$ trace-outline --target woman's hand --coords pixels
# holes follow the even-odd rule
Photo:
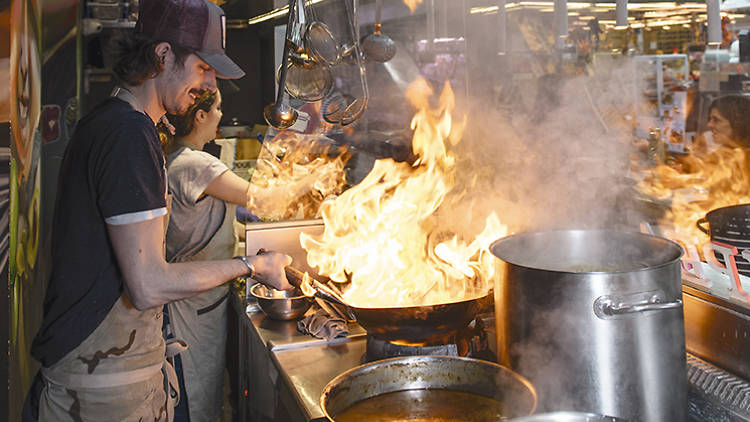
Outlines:
[[[274,252],[265,252],[261,254],[247,257],[248,261],[252,263],[255,269],[255,279],[270,287],[280,290],[290,290],[295,288],[287,280],[284,268],[292,264],[292,258],[284,253]]]

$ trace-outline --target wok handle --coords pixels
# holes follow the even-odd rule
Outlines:
[[[340,305],[347,307],[349,306],[344,302],[342,298],[322,283],[314,278],[310,277],[311,281],[310,283],[315,292],[314,296],[323,300]],[[301,290],[301,286],[304,275],[302,271],[288,265],[285,269],[285,273],[287,278],[290,283]]]
[[[697,228],[703,232],[705,234],[710,235],[709,230],[702,225],[705,224],[708,222],[706,217],[701,217],[696,223]]]
[[[314,296],[318,298],[350,309],[349,305],[346,304],[341,296],[336,292],[311,276],[310,275],[311,286],[315,291]],[[301,286],[304,278],[304,273],[298,269],[291,266],[288,266],[284,268],[287,279],[291,285],[304,292]],[[256,254],[261,255],[269,252],[265,249],[261,248]]]
[[[674,309],[681,308],[683,304],[682,300],[678,300],[667,302],[662,302],[658,296],[654,295],[645,301],[630,303],[616,299],[610,296],[603,296],[598,298],[594,304],[594,312],[600,318],[604,319],[629,314]]]

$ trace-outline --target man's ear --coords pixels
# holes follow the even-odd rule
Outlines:
[[[162,64],[164,63],[169,52],[171,52],[171,45],[167,42],[161,42],[154,47],[154,51],[156,55],[160,60]]]

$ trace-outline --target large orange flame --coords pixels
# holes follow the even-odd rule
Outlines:
[[[750,181],[744,148],[721,147],[707,155],[694,154],[684,157],[679,169],[666,165],[659,165],[652,170],[651,175],[639,185],[641,191],[672,206],[659,222],[665,236],[687,245],[696,245],[702,251],[702,245],[708,242],[709,238],[697,228],[696,222],[708,212],[720,207],[750,202],[750,192],[747,188]]]
[[[450,222],[440,221],[435,214],[448,195],[453,194],[456,159],[447,149],[446,142],[455,144],[460,140],[466,121],[456,123],[451,116],[455,96],[447,83],[440,97],[440,106],[433,110],[428,107],[432,91],[426,81],[418,80],[408,89],[407,96],[419,109],[412,121],[414,153],[419,157],[412,165],[390,159],[377,160],[371,171],[362,182],[335,198],[326,200],[321,206],[321,214],[325,224],[325,231],[319,236],[302,235],[300,239],[310,265],[336,282],[349,282],[343,296],[351,305],[361,307],[390,307],[439,304],[472,298],[485,294],[490,288],[495,262],[488,249],[490,242],[508,233],[494,213],[488,217],[483,232],[472,241],[466,242],[450,230]],[[472,218],[464,211],[461,218]]]

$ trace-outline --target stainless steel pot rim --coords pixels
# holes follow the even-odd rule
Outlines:
[[[570,229],[566,230],[532,231],[513,234],[499,239],[493,242],[489,248],[495,257],[503,261],[518,267],[539,271],[568,274],[613,274],[632,273],[644,271],[651,271],[671,265],[680,260],[684,253],[682,246],[675,242],[666,238],[634,231],[622,231],[599,229]],[[578,233],[582,234],[589,233],[610,233],[637,238],[647,239],[672,246],[678,252],[672,257],[658,264],[648,266],[644,268],[632,268],[619,270],[605,271],[574,271],[563,268],[545,268],[518,262],[511,258],[497,256],[494,252],[496,245],[500,245],[506,242],[525,237],[531,237],[556,234],[565,234],[567,233]]]
[[[626,422],[624,419],[597,414],[581,412],[567,411],[544,413],[528,416],[510,419],[509,422],[592,422]]]
[[[296,299],[309,298],[309,297],[303,294],[292,296],[278,296],[274,297],[265,295],[258,292],[261,288],[266,289],[270,291],[268,287],[263,284],[259,282],[252,285],[250,291],[251,295],[258,299],[275,300],[292,300]]]
[[[535,409],[538,402],[536,390],[531,382],[520,374],[503,365],[493,362],[467,357],[443,355],[417,355],[415,356],[403,356],[383,359],[359,365],[340,374],[327,383],[322,391],[319,403],[325,417],[329,420],[334,421],[333,417],[329,414],[325,404],[325,399],[338,384],[344,379],[357,373],[367,373],[381,366],[386,366],[390,364],[423,364],[432,362],[449,361],[464,362],[470,364],[480,364],[488,367],[492,367],[500,371],[509,373],[528,389],[532,395]]]

